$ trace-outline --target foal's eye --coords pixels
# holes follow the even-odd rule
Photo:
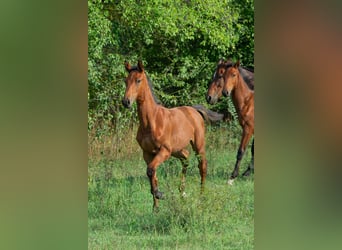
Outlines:
[[[138,85],[141,81],[141,79],[137,79],[136,82]]]

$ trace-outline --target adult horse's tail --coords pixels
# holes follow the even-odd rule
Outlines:
[[[223,120],[224,116],[224,115],[210,110],[205,108],[203,105],[193,105],[192,107],[196,109],[202,116],[205,121],[210,122],[217,122]]]

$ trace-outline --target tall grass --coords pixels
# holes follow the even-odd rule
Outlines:
[[[166,195],[165,199],[160,201],[160,208],[158,213],[152,213],[152,199],[148,179],[146,175],[146,166],[142,158],[141,151],[134,140],[127,135],[120,145],[124,148],[114,156],[110,154],[111,150],[102,145],[89,145],[94,148],[102,148],[97,152],[92,149],[89,161],[88,192],[88,211],[89,249],[253,249],[254,235],[254,187],[253,176],[246,178],[239,178],[231,187],[225,183],[234,166],[239,137],[232,128],[208,127],[207,140],[208,175],[204,193],[200,195],[200,179],[196,157],[192,154],[186,180],[186,198],[180,195],[178,189],[180,182],[181,165],[179,160],[172,158],[160,166],[157,172],[160,190]],[[248,151],[240,167],[246,168],[250,158]],[[132,136],[135,135],[135,131],[131,131]],[[112,147],[108,142],[107,147]]]

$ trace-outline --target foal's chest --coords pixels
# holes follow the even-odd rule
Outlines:
[[[160,148],[161,144],[157,142],[153,135],[150,131],[148,132],[143,133],[140,131],[139,130],[136,138],[140,146],[143,150],[147,152],[154,153],[154,154],[158,152]]]

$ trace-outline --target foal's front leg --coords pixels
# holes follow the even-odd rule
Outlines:
[[[244,171],[243,176],[249,176],[252,171],[253,173],[254,169],[254,137],[253,139],[251,149],[251,155],[252,155],[250,164],[249,165],[245,172]]]
[[[238,176],[239,172],[239,169],[241,161],[245,152],[246,147],[252,135],[252,134],[250,131],[248,126],[247,126],[243,128],[242,138],[240,144],[237,155],[236,162],[233,173],[231,175],[229,181],[228,179],[228,184],[232,184],[234,179]]]
[[[169,158],[171,154],[169,150],[165,147],[161,147],[159,151],[154,157],[152,161],[148,164],[147,169],[147,175],[149,179],[151,187],[151,193],[153,196],[153,209],[157,209],[158,207],[158,199],[162,199],[163,193],[158,190],[158,180],[156,174],[157,167],[163,162]]]

